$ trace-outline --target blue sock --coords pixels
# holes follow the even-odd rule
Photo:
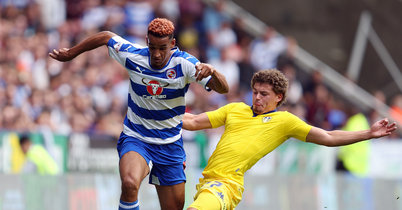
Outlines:
[[[119,206],[119,210],[139,210],[139,204],[138,200],[134,202],[125,202],[120,200]]]

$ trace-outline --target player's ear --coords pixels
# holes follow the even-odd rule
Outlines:
[[[279,103],[283,98],[283,94],[277,94],[276,97],[276,102]]]
[[[171,44],[173,48],[176,44],[176,39],[174,38],[173,39],[172,37]]]

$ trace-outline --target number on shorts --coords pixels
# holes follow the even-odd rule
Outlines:
[[[222,183],[217,181],[210,182],[212,183],[210,186],[211,188],[215,186],[219,187],[220,185],[221,187]]]

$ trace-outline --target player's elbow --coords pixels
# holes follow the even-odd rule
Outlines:
[[[110,31],[102,31],[98,33],[101,34],[105,36],[111,37],[116,36],[116,34]]]
[[[208,82],[207,86],[216,92],[221,94],[225,94],[229,92],[229,86],[226,80],[219,80],[212,78],[211,81]]]
[[[229,92],[229,88],[227,84],[221,89],[223,90],[219,93],[222,94],[227,94]]]
[[[337,142],[329,135],[321,135],[319,136],[308,136],[306,139],[307,142],[313,143],[319,145],[330,147],[334,147],[339,146]]]
[[[228,89],[224,89],[222,90],[217,90],[216,92],[220,94],[226,94],[230,91]]]
[[[100,40],[102,40],[100,41],[104,44],[108,44],[107,43],[112,37],[117,36],[116,34],[110,31],[103,31],[99,32],[97,37],[96,38]]]
[[[308,142],[324,146],[331,147],[335,147],[339,145],[335,144],[336,143],[328,140],[320,139],[321,140],[316,141],[318,140],[307,140],[307,142]]]
[[[223,94],[227,94],[229,91],[229,87],[227,83],[225,82],[221,84],[220,83],[219,87],[214,88],[214,90],[218,93]]]
[[[340,146],[333,141],[324,141],[322,145],[324,146],[331,147],[335,147]]]

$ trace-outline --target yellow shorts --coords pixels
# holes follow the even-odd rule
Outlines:
[[[195,208],[199,210],[220,210],[221,208],[221,203],[216,196],[209,191],[205,190],[198,194],[198,195],[194,202],[188,207],[190,207]]]
[[[240,201],[242,196],[243,188],[237,185],[232,183],[219,180],[220,181],[214,181],[200,180],[200,184],[197,185],[197,192],[193,199],[195,200],[189,207],[195,208],[199,210],[231,210],[235,208]]]

